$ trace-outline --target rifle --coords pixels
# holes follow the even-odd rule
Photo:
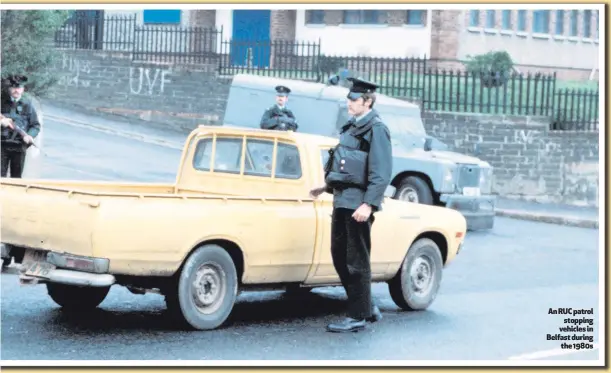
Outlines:
[[[24,139],[26,137],[24,136],[29,136],[24,130],[15,124],[15,123],[11,118],[12,129],[13,129],[19,133]],[[38,149],[44,156],[47,156],[47,154],[34,143],[36,142],[32,142],[31,145]]]

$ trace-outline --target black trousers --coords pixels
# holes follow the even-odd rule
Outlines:
[[[340,208],[335,208],[332,213],[331,242],[331,251],[333,263],[348,297],[348,316],[357,319],[370,318],[372,309],[371,288],[371,267],[370,262],[371,240],[370,235],[372,225],[375,219],[372,214],[367,222],[357,222],[352,216],[355,210]]]
[[[26,153],[23,149],[7,148],[3,146],[0,150],[1,154],[1,177],[7,177],[10,168],[10,178],[21,178],[23,172],[25,161]]]

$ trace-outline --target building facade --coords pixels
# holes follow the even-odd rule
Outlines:
[[[135,11],[138,24],[167,27],[176,26],[186,26],[223,29],[223,39],[268,41],[279,40],[306,42],[320,42],[320,52],[326,55],[388,57],[392,58],[423,57],[439,60],[445,67],[453,67],[470,56],[498,50],[505,50],[509,53],[521,72],[546,69],[572,71],[574,75],[590,75],[599,68],[598,11],[589,10],[310,10],[228,10],[153,10]],[[127,11],[106,11],[107,16]]]

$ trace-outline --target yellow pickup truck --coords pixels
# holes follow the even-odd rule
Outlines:
[[[227,321],[240,290],[281,289],[299,292],[316,287],[340,285],[330,254],[332,195],[325,194],[314,200],[309,195],[310,189],[324,182],[323,169],[328,149],[336,145],[337,139],[308,134],[243,128],[198,126],[186,139],[175,184],[119,183],[22,179],[2,179],[0,194],[2,209],[1,238],[21,264],[19,280],[25,284],[46,284],[49,296],[60,306],[76,310],[94,309],[105,299],[112,285],[123,285],[136,294],[155,292],[164,296],[168,309],[185,327],[202,330],[216,329]],[[373,282],[388,282],[390,296],[399,307],[406,310],[425,310],[433,301],[439,289],[443,269],[460,252],[466,232],[466,220],[459,212],[445,208],[394,200],[387,197],[373,227],[371,262]]]

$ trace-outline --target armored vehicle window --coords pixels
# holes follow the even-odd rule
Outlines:
[[[216,143],[216,149],[214,163],[214,172],[240,173],[241,156],[242,146],[242,140],[238,138],[217,138]],[[202,140],[198,143],[193,161],[193,167],[198,170],[205,171],[210,171],[210,161],[212,153],[213,143],[213,138],[207,138]]]
[[[299,152],[296,146],[287,144],[278,143],[276,169],[275,176],[276,178],[293,179],[297,179],[301,178],[302,174],[301,162]]]
[[[245,175],[262,176],[266,176],[271,177],[272,164],[274,143],[270,141],[262,140],[247,139],[246,148],[246,156],[244,172]]]

